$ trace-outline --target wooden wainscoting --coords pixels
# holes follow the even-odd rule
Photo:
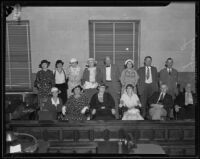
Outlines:
[[[137,143],[152,143],[157,144],[162,146],[162,147],[168,155],[195,155],[195,121],[101,121],[67,122],[63,122],[55,121],[49,122],[27,121],[12,121],[6,125],[14,131],[19,132],[29,133],[35,136],[37,139],[52,142],[89,142],[93,142],[118,141],[126,136],[127,133],[131,133],[135,139]],[[109,150],[104,150],[101,146],[97,148],[99,152],[109,152]],[[113,150],[113,152],[117,152],[117,150]]]

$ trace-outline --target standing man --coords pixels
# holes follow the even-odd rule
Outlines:
[[[160,74],[159,78],[160,76],[159,81],[161,86],[162,83],[166,83],[166,84],[168,87],[168,92],[173,98],[174,99],[175,99],[175,95],[177,92],[178,75],[178,71],[176,69],[172,68],[173,64],[173,60],[172,58],[168,58],[166,61],[166,65],[165,63],[166,68],[164,68],[160,71],[159,76]]]
[[[102,77],[103,77],[102,79],[104,83],[108,86],[108,91],[112,96],[113,97],[115,102],[115,106],[116,114],[115,113],[117,120],[119,117],[118,108],[119,104],[120,92],[120,72],[117,66],[113,64],[111,64],[111,60],[109,56],[106,56],[104,62],[104,66],[101,68],[102,72]]]
[[[138,84],[138,92],[140,96],[140,100],[142,105],[142,116],[145,118],[147,118],[147,107],[148,109],[147,101],[150,96],[152,96],[152,94],[158,90],[158,77],[157,68],[152,66],[151,65],[152,61],[152,57],[150,56],[146,56],[144,60],[144,67],[140,67],[138,70],[139,79]]]

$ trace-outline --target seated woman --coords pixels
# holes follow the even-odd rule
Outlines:
[[[149,112],[149,114],[152,120],[163,120],[167,118],[167,117],[169,118],[171,108],[173,107],[173,101],[172,96],[167,93],[168,88],[166,84],[162,83],[160,87],[160,92],[154,92],[152,96],[150,97],[148,102],[149,102],[150,107]]]
[[[92,111],[93,119],[96,120],[114,120],[115,118],[115,103],[113,98],[110,93],[106,92],[105,91],[107,86],[103,83],[100,83],[98,87],[97,86],[98,92],[93,95],[90,102],[90,107]]]
[[[195,119],[195,94],[192,92],[191,85],[190,83],[187,83],[185,88],[183,92],[180,92],[178,96],[176,98],[174,104],[175,102],[175,111],[177,114],[177,119],[182,119],[180,120],[187,119]]]
[[[87,110],[89,110],[89,102],[87,98],[83,92],[81,91],[83,90],[81,86],[80,85],[76,85],[72,90],[73,95],[71,95],[65,105],[62,110],[63,115],[61,119],[64,120],[89,120],[86,115]]]
[[[121,97],[119,107],[122,108],[123,106],[128,108],[128,109],[123,115],[122,120],[144,120],[142,116],[140,114],[140,110],[136,108],[139,107],[141,107],[141,104],[138,97],[135,93],[134,90],[134,86],[130,84],[129,83],[126,87],[126,88],[124,92]]]
[[[53,120],[57,120],[59,112],[60,113],[61,113],[63,104],[62,105],[62,101],[58,96],[58,94],[61,93],[60,89],[59,91],[57,87],[52,87],[51,90],[52,97],[50,97],[48,98],[46,103],[45,103],[43,108],[42,111],[48,111],[50,113],[52,121]]]

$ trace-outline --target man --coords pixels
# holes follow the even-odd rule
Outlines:
[[[165,63],[166,68],[164,68],[161,70],[159,75],[160,75],[159,81],[161,83],[159,84],[166,83],[168,87],[168,92],[173,98],[174,100],[175,98],[176,93],[177,95],[177,89],[178,77],[178,73],[176,69],[172,68],[173,64],[173,60],[172,58],[168,58],[166,61],[166,65]]]
[[[117,120],[119,117],[118,109],[120,94],[120,74],[119,70],[117,66],[113,64],[111,64],[111,60],[109,56],[106,56],[104,61],[104,65],[101,69],[102,71],[102,75],[103,79],[102,77],[103,83],[105,83],[108,87],[108,91],[112,96],[113,97],[115,102],[116,118]]]
[[[152,96],[150,97],[148,102],[149,102],[150,107],[149,112],[149,114],[152,120],[164,120],[165,117],[169,117],[171,108],[173,107],[173,101],[172,96],[167,93],[168,89],[167,85],[163,83],[162,83],[160,87],[160,92],[154,92]]]
[[[175,104],[175,111],[177,114],[177,119],[195,119],[195,104],[196,100],[195,95],[192,91],[192,90],[191,86],[192,87],[190,83],[187,83],[185,88],[184,92],[180,92],[178,96],[176,98],[174,102]]]
[[[144,60],[144,67],[140,67],[138,70],[139,79],[138,84],[138,92],[140,96],[140,100],[142,105],[142,116],[145,118],[147,118],[147,100],[153,93],[154,92],[158,90],[158,77],[157,68],[152,66],[151,65],[152,61],[152,57],[150,56],[146,56]]]

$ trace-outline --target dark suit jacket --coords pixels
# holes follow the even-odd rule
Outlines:
[[[184,107],[185,105],[185,92],[180,92],[179,94],[175,99],[174,103],[175,105],[179,105],[180,107]],[[192,91],[193,102],[194,104],[196,100],[195,95]]]
[[[167,115],[169,118],[170,112],[170,110],[173,106],[173,101],[172,96],[166,93],[165,95],[162,103],[164,106],[163,108],[167,111]],[[150,97],[148,101],[150,107],[151,104],[156,104],[160,95],[160,92],[154,92],[152,96]]]
[[[84,81],[89,81],[89,72],[88,68],[85,68],[84,73],[83,71],[83,76],[81,80],[82,85],[86,82]],[[96,77],[96,82],[99,83],[102,81],[102,76],[101,69],[98,67],[96,67],[96,72],[97,70]]]
[[[140,67],[137,71],[139,76],[138,85],[138,91],[140,92],[137,92],[141,95],[142,94],[144,90],[145,78],[145,65],[144,67]],[[151,66],[152,82],[153,88],[154,90],[152,91],[157,91],[158,89],[158,77],[157,68],[153,66]]]
[[[111,65],[111,78],[114,88],[115,88],[119,90],[120,90],[120,73],[119,68],[115,65]],[[102,80],[105,84],[106,80],[106,67],[104,66],[101,67],[102,75]]]
[[[178,73],[176,69],[172,68],[172,71],[170,76],[167,70],[167,68],[165,68],[161,70],[159,74],[159,79],[162,83],[166,83],[169,89],[168,92],[169,93],[174,96],[176,91],[176,84],[178,81]]]

